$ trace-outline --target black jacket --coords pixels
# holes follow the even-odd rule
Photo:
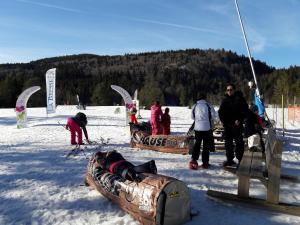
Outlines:
[[[263,129],[259,122],[258,115],[253,112],[250,110],[248,110],[247,116],[245,120],[245,137],[248,137],[252,135],[257,134],[261,135]]]
[[[225,97],[221,103],[218,113],[219,113],[219,117],[224,126],[233,126],[235,121],[238,120],[241,125],[243,121],[246,117],[246,116],[248,109],[248,105],[246,101],[241,92],[237,91],[236,91],[233,96],[230,96],[226,94]]]

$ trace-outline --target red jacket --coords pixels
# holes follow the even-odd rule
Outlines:
[[[162,123],[163,133],[165,135],[169,135],[170,133],[170,129],[171,119],[169,114],[168,113],[164,113],[162,116],[161,125]]]
[[[138,124],[138,122],[134,113],[131,113],[130,116],[130,121],[135,124]]]
[[[162,133],[161,124],[161,118],[163,114],[160,106],[155,104],[151,106],[151,123],[152,131],[152,135],[157,135]]]

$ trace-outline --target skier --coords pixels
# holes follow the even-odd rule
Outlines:
[[[94,159],[103,170],[119,176],[123,178],[131,181],[135,181],[139,182],[141,179],[138,174],[141,173],[148,173],[157,174],[157,170],[156,165],[154,160],[152,160],[146,163],[136,166],[133,165],[133,164],[126,160],[124,158],[120,153],[115,150],[111,151],[103,152],[97,152],[94,157]]]
[[[158,135],[162,133],[161,122],[161,118],[163,114],[161,108],[160,103],[161,102],[157,101],[151,106],[151,121],[152,135]]]
[[[166,108],[164,114],[162,115],[161,122],[163,133],[163,135],[170,135],[170,130],[171,118],[169,114],[169,108]]]
[[[67,120],[66,129],[68,129],[70,131],[71,137],[71,145],[75,145],[80,144],[78,145],[83,145],[82,136],[82,130],[83,130],[85,137],[88,143],[89,143],[88,134],[86,128],[87,122],[87,118],[85,114],[80,112],[73,117],[68,118]],[[77,143],[76,140],[76,135],[77,137]]]

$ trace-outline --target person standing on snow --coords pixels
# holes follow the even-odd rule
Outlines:
[[[133,107],[132,109],[131,107],[130,114],[130,122],[134,124],[138,124],[138,122],[135,115],[136,115],[137,109]]]
[[[88,135],[86,128],[87,122],[87,118],[85,114],[80,112],[76,114],[75,117],[71,117],[67,119],[66,130],[67,128],[70,132],[71,136],[71,145],[75,145],[80,144],[78,145],[83,145],[82,136],[82,129],[83,131],[87,142],[89,142]],[[77,143],[76,140],[76,135],[77,137]]]
[[[238,160],[240,162],[243,156],[244,150],[244,144],[242,132],[243,132],[243,122],[247,114],[248,109],[248,105],[243,95],[240,91],[235,91],[235,86],[232,84],[228,84],[226,90],[225,97],[221,103],[218,113],[219,113],[219,117],[224,127],[226,158],[227,160],[222,163],[224,167],[228,166],[232,166],[236,164],[233,159],[235,155]],[[233,139],[235,142],[235,153],[234,155],[234,150]]]
[[[169,114],[169,108],[166,108],[164,114],[163,113],[161,123],[162,125],[163,135],[170,135],[170,130],[171,118]]]
[[[161,119],[163,113],[161,109],[160,103],[161,102],[157,101],[151,106],[151,121],[152,135],[157,135],[162,134]]]
[[[196,104],[192,108],[192,113],[191,117],[195,122],[194,128],[196,141],[193,148],[191,160],[189,164],[190,169],[194,169],[194,170],[198,169],[198,164],[197,160],[199,159],[201,144],[203,140],[202,163],[201,167],[205,169],[209,168],[209,152],[214,151],[215,145],[214,146],[213,129],[213,121],[218,120],[218,116],[212,105],[206,101],[206,93],[200,93],[200,97]]]

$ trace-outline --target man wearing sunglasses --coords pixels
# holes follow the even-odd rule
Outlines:
[[[235,156],[240,163],[244,152],[244,143],[242,134],[243,130],[243,120],[245,119],[248,108],[247,102],[243,96],[242,92],[238,91],[235,91],[235,86],[232,84],[228,84],[226,90],[225,97],[221,103],[218,113],[219,113],[219,117],[224,127],[225,141],[226,156],[227,160],[223,164],[224,167],[229,166],[233,166],[237,164],[233,161]],[[235,152],[234,149],[233,140],[235,143]]]

